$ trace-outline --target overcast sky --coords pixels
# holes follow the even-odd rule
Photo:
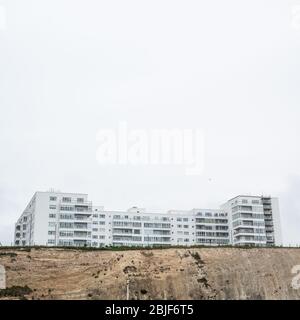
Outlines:
[[[271,194],[280,198],[284,244],[300,243],[300,49],[300,1],[274,0],[206,0],[98,1],[60,0],[0,0],[0,216],[0,242],[7,245],[13,241],[13,225],[36,190],[44,191],[53,188],[63,191],[88,193],[94,203],[110,209],[124,209],[136,205],[155,210],[184,209],[216,207],[237,194]],[[146,166],[101,166],[97,161],[97,132],[104,128],[117,128],[120,121],[125,121],[131,129],[200,129],[205,138],[205,164],[203,174],[188,177],[181,166],[170,165]]]

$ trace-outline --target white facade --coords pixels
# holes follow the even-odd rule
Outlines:
[[[151,213],[142,208],[133,207],[125,211],[108,211],[99,206],[94,206],[88,199],[88,195],[84,194],[53,192],[36,192],[16,224],[15,233],[15,245],[84,246],[100,247],[109,246],[148,246],[181,245],[189,246],[198,245],[281,245],[281,239],[278,200],[273,198],[239,196],[229,201],[219,209],[194,209],[186,211],[173,210],[163,213]]]
[[[282,245],[282,243],[278,199],[264,196],[245,196],[241,195],[230,200],[222,206],[223,211],[228,212],[230,229],[230,240],[233,245],[255,245],[262,246],[271,245],[269,246],[278,245],[276,246]]]

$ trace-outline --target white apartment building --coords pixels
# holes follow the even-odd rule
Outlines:
[[[237,196],[226,203],[222,207],[223,210],[228,213],[230,229],[230,242],[234,245],[256,245],[261,246],[270,245],[274,245],[278,246],[283,244],[282,243],[279,208],[278,199],[264,196]]]
[[[94,247],[117,246],[144,246],[183,245],[187,246],[200,245],[208,245],[212,246],[223,245],[281,245],[279,209],[277,198],[264,197],[239,196],[229,201],[219,209],[211,209],[173,210],[163,213],[151,213],[142,208],[133,207],[125,211],[108,211],[100,206],[94,206],[86,194],[50,192],[36,192],[16,224],[15,229],[15,245],[20,246],[45,245],[52,246],[83,246]]]

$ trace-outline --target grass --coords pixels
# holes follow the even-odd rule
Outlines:
[[[26,246],[22,247],[18,246],[0,246],[0,250],[12,250],[30,252],[33,248],[34,250],[47,249],[72,250],[83,251],[120,251],[141,250],[151,250],[174,249],[196,249],[200,248],[211,249],[225,248],[242,249],[256,249],[260,248],[269,249],[294,248],[300,249],[300,246],[291,246],[287,247],[281,246],[234,246],[230,245],[210,246],[201,245],[187,246],[174,246],[166,245],[164,246],[158,245],[156,246],[148,246],[144,247],[140,246],[108,246],[99,248],[89,247],[72,247],[58,246],[54,247],[50,246]],[[1,251],[0,255],[6,255],[11,253],[7,253],[1,254]]]

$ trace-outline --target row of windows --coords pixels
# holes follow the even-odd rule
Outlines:
[[[113,238],[114,241],[142,241],[142,237],[140,236],[118,236],[114,235]]]
[[[93,221],[93,225],[105,225],[106,224],[105,221]]]
[[[144,242],[161,243],[170,243],[171,239],[170,237],[163,237],[149,236],[145,236],[144,239]],[[115,236],[117,235],[113,236],[113,241],[126,241],[124,242],[131,241],[136,242],[141,242],[143,239],[141,236]]]
[[[141,230],[139,229],[122,229],[114,228],[113,231],[114,234],[140,234],[141,232]]]
[[[201,218],[196,218],[196,223],[204,223],[219,224],[227,224],[228,222],[228,220],[226,219],[217,219]]]
[[[237,213],[233,215],[232,218],[234,220],[241,218],[244,219],[264,219],[264,215],[262,214],[246,213]]]
[[[105,232],[105,228],[93,228],[92,231],[95,232]]]
[[[190,239],[188,238],[178,238],[177,241],[177,243],[181,243],[185,242],[186,243],[190,242]]]
[[[177,235],[189,235],[189,232],[177,231]]]
[[[196,241],[197,243],[204,244],[210,244],[221,245],[225,245],[229,244],[229,239],[211,239],[201,238],[197,238]]]
[[[263,229],[258,229],[254,228],[256,229],[250,228],[239,228],[235,230],[234,229],[234,234],[247,233],[251,233],[264,234],[265,232],[265,230]]]
[[[216,225],[217,226],[203,225],[196,225],[196,229],[199,230],[228,230],[228,226]]]
[[[67,220],[89,220],[89,217],[81,216],[75,216],[77,215],[64,213],[59,215],[60,219]],[[49,218],[56,218],[56,214],[54,213],[50,213],[49,216]]]
[[[69,203],[72,202],[72,198],[70,197],[63,197],[62,199],[62,203],[63,202]],[[49,199],[51,201],[57,201],[57,197],[55,196],[50,196]],[[76,201],[78,203],[82,203],[84,202],[84,198],[77,198]]]
[[[127,219],[134,220],[149,220],[151,219],[150,216],[142,216],[142,218],[139,216],[135,216],[132,218],[127,215],[113,215],[113,219],[118,220],[124,219],[127,220]],[[170,221],[170,217],[163,217],[153,216],[154,220],[169,221]]]
[[[264,236],[237,236],[233,239],[237,242],[240,241],[266,241],[266,237]]]
[[[237,221],[233,221],[233,227],[236,227],[241,225],[246,226],[251,226],[264,227],[265,225],[265,221],[253,221],[239,220]]]
[[[238,205],[232,208],[232,210],[233,213],[240,211],[243,212],[263,212],[263,206],[242,206]]]
[[[189,228],[189,225],[177,225],[177,228]]]
[[[220,237],[225,238],[229,237],[229,233],[223,232],[196,232],[196,236],[215,237]]]
[[[96,218],[104,219],[106,217],[105,214],[98,214],[100,215],[96,214],[93,214],[93,217]]]
[[[100,236],[96,235],[93,235],[92,238],[95,239],[100,239],[104,240],[105,239],[105,235],[98,235]]]
[[[227,215],[227,213],[217,213],[207,212],[203,213],[201,212],[197,212],[197,214],[195,215],[202,217],[202,216],[205,217],[203,216],[208,217],[226,217]]]
[[[20,238],[22,235],[22,238],[25,238],[26,237],[26,233],[25,232],[21,233],[18,232],[15,234],[16,238]]]

